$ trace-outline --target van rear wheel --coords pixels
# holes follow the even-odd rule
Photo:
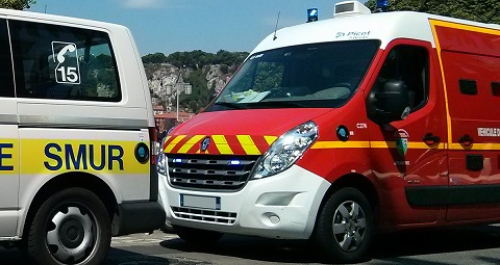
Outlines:
[[[27,251],[30,258],[37,263],[47,265],[75,264],[84,265],[94,265],[101,264],[104,260],[108,252],[111,240],[110,219],[107,211],[101,200],[93,193],[85,189],[79,188],[69,188],[58,192],[53,195],[46,200],[37,211],[31,224],[28,236]]]
[[[348,263],[360,261],[368,253],[373,235],[374,227],[374,221],[373,212],[369,203],[365,196],[357,189],[349,187],[340,189],[331,196],[325,204],[318,218],[315,236],[316,240],[326,255],[331,261]]]
[[[214,243],[220,239],[223,235],[223,233],[213,231],[203,230],[191,228],[186,227],[174,226],[174,230],[180,238],[189,243],[194,245],[201,246],[208,246]]]

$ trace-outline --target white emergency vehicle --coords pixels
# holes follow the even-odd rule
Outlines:
[[[4,246],[18,246],[36,263],[45,265],[56,264],[100,264],[108,252],[112,236],[143,232],[151,232],[165,224],[165,214],[157,201],[158,182],[155,163],[157,150],[155,126],[150,94],[142,62],[130,31],[123,26],[80,19],[21,11],[0,9],[0,242]]]

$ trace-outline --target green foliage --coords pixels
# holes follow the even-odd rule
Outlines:
[[[108,55],[101,54],[96,57],[95,56],[91,56],[89,61],[84,64],[82,63],[80,66],[82,71],[86,73],[86,85],[88,85],[87,89],[84,90],[85,93],[84,96],[93,97],[97,97],[98,95],[101,97],[115,97],[118,90],[117,86],[116,74],[116,70],[114,64],[113,58]]]
[[[282,64],[271,62],[261,62],[257,67],[257,74],[255,78],[253,89],[256,91],[266,91],[272,88],[281,87],[282,79],[284,68]]]
[[[220,71],[224,74],[228,74],[229,70],[229,69],[228,65],[224,64],[221,64],[220,67]]]
[[[207,84],[207,80],[205,79],[206,73],[203,69],[197,69],[199,70],[192,71],[189,76],[184,80],[192,85],[192,94],[188,95],[181,94],[180,101],[188,103],[187,107],[192,110],[196,113],[206,106],[210,97],[215,91],[213,86],[208,90]]]
[[[157,52],[157,53],[152,54],[148,54],[148,55],[142,57],[142,60],[144,64],[153,63],[162,63],[166,61],[166,56],[162,53]]]
[[[29,9],[31,4],[36,4],[36,0],[0,0],[0,6],[1,8],[16,9],[18,10]]]
[[[480,22],[500,24],[500,0],[389,0],[389,11],[415,11],[447,16],[451,17],[471,20]],[[370,0],[364,4],[374,12],[376,5],[376,0]]]
[[[202,69],[205,65],[214,64],[224,64],[228,66],[228,67],[241,64],[246,57],[248,56],[248,52],[230,52],[222,50],[219,51],[215,54],[211,53],[207,53],[200,50],[197,50],[189,52],[176,52],[166,56],[162,53],[158,53],[150,54],[142,57],[143,62],[144,64],[153,63],[168,63],[173,65],[177,67],[182,67],[196,69]],[[227,69],[231,71],[231,68]]]

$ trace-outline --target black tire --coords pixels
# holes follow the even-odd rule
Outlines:
[[[212,231],[203,230],[185,227],[174,226],[174,230],[177,235],[182,239],[190,244],[198,246],[209,246],[218,241],[223,235],[223,233]]]
[[[315,234],[315,238],[320,247],[329,261],[347,263],[359,262],[368,254],[373,236],[374,228],[374,220],[373,211],[367,199],[358,189],[347,187],[336,191],[327,201],[323,207],[318,218]]]
[[[102,263],[106,257],[110,247],[111,239],[110,218],[104,205],[100,199],[93,193],[88,190],[80,188],[69,188],[58,192],[48,198],[37,211],[30,225],[27,244],[27,251],[30,259],[35,262],[41,265],[57,265],[66,264],[89,265],[97,265]]]

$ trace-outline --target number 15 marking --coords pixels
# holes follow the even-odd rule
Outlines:
[[[52,41],[53,56],[54,62],[57,62],[57,66],[55,68],[56,82],[59,83],[80,84],[79,64],[76,43],[68,42]]]

